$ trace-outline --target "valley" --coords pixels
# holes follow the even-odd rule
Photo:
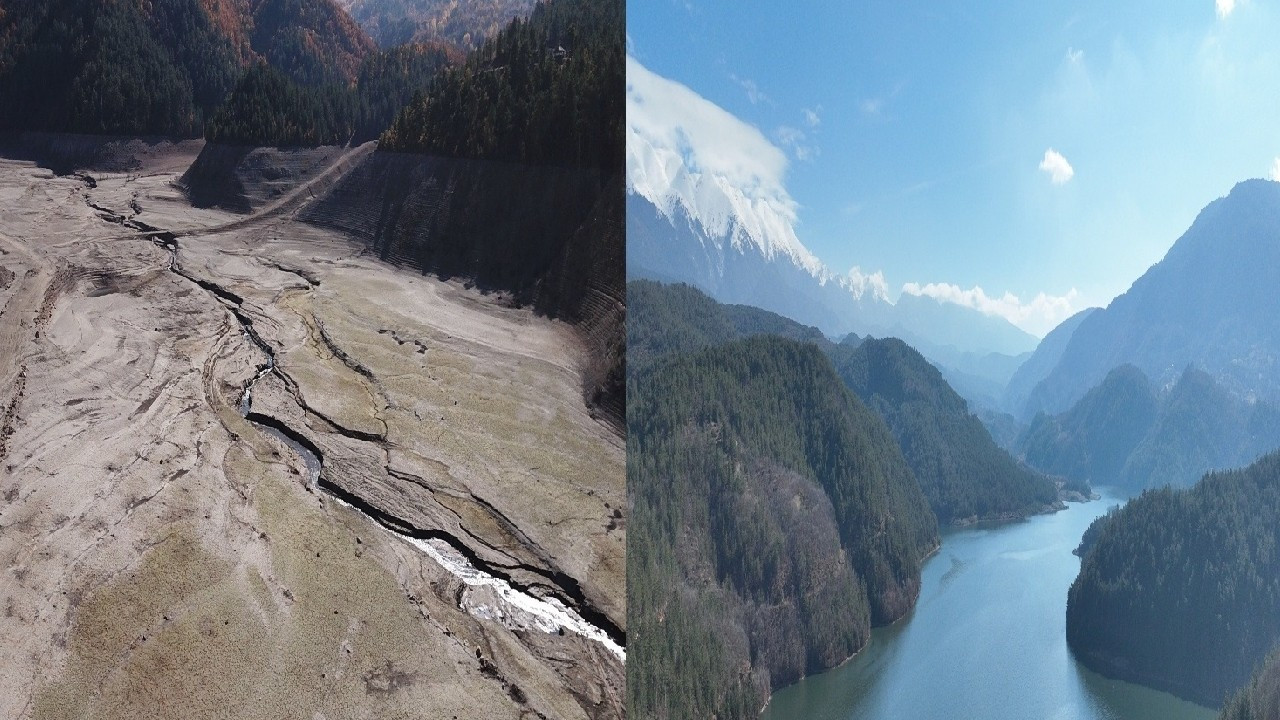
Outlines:
[[[943,533],[940,551],[924,565],[920,599],[914,612],[895,625],[875,630],[867,647],[841,667],[776,692],[762,717],[766,720],[801,717],[816,720],[845,720],[849,718],[942,718],[962,715],[989,718],[1072,718],[1082,720],[1212,720],[1214,711],[1143,686],[1102,677],[1078,661],[1068,646],[1064,634],[1066,591],[1080,564],[1070,551],[1089,522],[1123,498],[1104,488],[1100,502],[1072,505],[1063,512],[996,527],[969,528]]]
[[[7,578],[0,586],[0,638],[11,651],[0,675],[0,717],[239,716],[622,717],[626,526],[622,439],[583,402],[583,373],[593,354],[574,327],[518,307],[507,295],[388,266],[349,236],[298,221],[295,214],[371,151],[370,145],[330,156],[291,189],[282,189],[247,215],[192,206],[175,182],[194,161],[200,144],[167,145],[131,171],[56,176],[28,161],[0,160],[0,198],[9,210],[0,221],[0,409],[0,529]]]

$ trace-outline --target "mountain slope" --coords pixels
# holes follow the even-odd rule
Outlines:
[[[1270,454],[1245,469],[1207,475],[1191,489],[1148,491],[1102,521],[1097,538],[1082,560],[1080,572],[1068,595],[1066,634],[1075,656],[1099,672],[1162,689],[1216,707],[1229,693],[1245,684],[1257,664],[1280,638],[1280,555],[1274,551],[1280,543],[1280,454]]]
[[[372,42],[332,0],[246,0],[219,2],[208,0],[11,0],[0,20],[0,95],[8,100],[0,110],[0,131],[34,130],[102,134],[200,135],[205,121],[228,94],[243,68],[253,61],[265,61],[300,83],[351,83],[363,57],[374,49]]]
[[[724,163],[713,138],[695,137],[682,126],[671,127],[670,107],[688,105],[692,114],[708,116],[751,135],[756,131],[688,89],[654,74],[628,56],[626,151],[628,246],[628,278],[690,283],[722,302],[746,304],[774,311],[835,336],[851,333],[900,336],[927,353],[932,346],[955,352],[1019,354],[1034,349],[1035,339],[1004,320],[963,306],[905,294],[896,305],[890,302],[888,286],[881,273],[865,274],[855,267],[845,274],[831,271],[804,244],[796,233],[796,206],[774,171],[759,172],[754,158]],[[782,162],[782,153],[761,137],[755,149]]]
[[[1107,378],[1066,412],[1053,417],[1039,413],[1018,441],[1019,451],[1029,464],[1046,472],[1135,491],[1165,485],[1188,486],[1207,471],[1239,467],[1280,446],[1280,414],[1269,402],[1248,402],[1233,396],[1205,372],[1189,367],[1171,387],[1157,392],[1141,370],[1126,364],[1108,374]]]
[[[836,346],[815,328],[803,325],[777,314],[749,306],[721,304],[696,288],[682,284],[666,285],[648,280],[633,280],[627,283],[628,315],[628,353],[632,368],[642,368],[669,354],[694,351],[756,334],[766,334],[811,342],[830,354]]]
[[[1005,384],[1002,401],[1004,409],[1020,419],[1030,418],[1038,408],[1026,408],[1027,399],[1037,384],[1047,376],[1059,362],[1075,331],[1098,308],[1088,308],[1077,313],[1062,322],[1045,336],[1036,347],[1032,355],[1019,366]]]
[[[937,544],[936,523],[888,429],[839,381],[828,359],[812,344],[761,336],[665,357],[629,379],[628,491],[631,505],[628,556],[628,624],[635,640],[629,648],[629,713],[634,717],[755,717],[771,689],[835,665],[866,644],[870,626],[894,621],[913,606],[918,591],[921,558]]]
[[[494,36],[513,19],[527,17],[533,9],[537,0],[472,0],[466,3],[460,3],[450,0],[336,0],[382,48],[406,43],[430,41],[445,42],[465,50],[475,49],[485,40]]]
[[[1272,651],[1263,662],[1249,683],[1234,694],[1219,716],[1219,720],[1273,720],[1280,716],[1280,649]]]
[[[1052,481],[1020,464],[994,442],[982,423],[969,412],[966,402],[949,387],[939,371],[903,341],[847,338],[838,345],[827,340],[819,331],[770,312],[742,305],[721,305],[694,288],[684,285],[663,285],[650,281],[628,282],[629,356],[633,368],[643,368],[669,353],[686,352],[757,334],[781,336],[814,344],[831,359],[842,382],[887,423],[939,521],[944,524],[1027,516],[1058,504],[1058,491]]]
[[[1189,367],[1163,400],[1160,414],[1152,430],[1134,450],[1120,476],[1121,484],[1130,487],[1147,487],[1166,482],[1175,486],[1188,486],[1207,471],[1243,466],[1265,453],[1280,448],[1280,414],[1267,402],[1248,403],[1232,396],[1206,373]]]
[[[574,323],[587,343],[585,397],[620,429],[624,399],[625,307],[622,145],[624,12],[621,0],[550,0],[540,3],[528,20],[515,22],[469,57],[466,63],[438,75],[430,90],[403,110],[372,152],[301,213],[303,220],[350,234],[368,245],[381,258],[445,276],[464,277],[487,289],[504,292],[546,314]],[[561,60],[551,48],[561,46],[572,55]]]
[[[423,45],[407,45],[368,54],[361,63],[354,83],[305,84],[263,62],[256,62],[242,75],[230,94],[205,126],[205,137],[210,142],[230,145],[283,147],[358,144],[378,138],[414,98],[428,88],[438,72],[459,61],[458,53],[439,46]]]
[[[753,227],[766,228],[777,222],[766,217],[749,222],[733,217],[705,221],[702,209],[692,212],[679,200],[669,200],[670,209],[665,211],[632,189],[627,197],[628,278],[692,284],[720,302],[756,306],[818,327],[830,335],[852,333],[897,336],[928,351],[931,358],[944,363],[968,353],[983,355],[993,352],[1016,354],[1034,349],[1036,339],[1005,321],[961,306],[904,294],[895,306],[878,289],[828,271],[795,239],[756,241]],[[745,200],[725,205],[749,205]]]
[[[354,81],[364,57],[375,50],[373,42],[334,0],[251,0],[252,16],[251,48],[253,53],[298,82],[309,85],[330,84],[348,84]]]
[[[1163,258],[1106,308],[1085,318],[1072,336],[1059,362],[1031,394],[1029,402],[1050,412],[1061,412],[1120,364],[1132,363],[1159,385],[1174,381],[1188,364],[1201,368],[1233,395],[1278,400],[1280,396],[1280,313],[1275,313],[1274,270],[1280,264],[1280,182],[1250,180],[1237,184],[1228,195],[1209,204]]]
[[[1115,484],[1131,455],[1155,424],[1158,402],[1156,391],[1142,372],[1131,365],[1124,365],[1112,371],[1099,386],[1091,390],[1067,412],[1057,416],[1038,414],[1018,441],[1019,451],[1030,465],[1052,474],[1087,480],[1094,483]]]
[[[604,169],[611,175],[622,175],[624,108],[620,90],[624,83],[623,45],[625,21],[622,1],[551,0],[538,4],[528,21],[515,21],[469,56],[463,66],[447,69],[434,79],[429,89],[406,106],[378,142],[384,150],[555,166]]]
[[[888,423],[940,523],[947,524],[1025,516],[1060,506],[1054,482],[1017,462],[1005,451],[997,446],[979,419],[969,413],[966,402],[950,388],[939,371],[902,340],[892,339],[869,339],[834,356],[837,370],[842,380]]]

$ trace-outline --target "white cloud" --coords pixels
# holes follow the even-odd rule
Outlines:
[[[873,273],[866,274],[857,266],[853,266],[846,275],[847,286],[856,298],[860,299],[869,291],[873,296],[888,302],[888,286],[882,270],[878,270]]]
[[[773,144],[755,127],[739,119],[685,86],[652,73],[633,57],[627,57],[626,118],[629,132],[628,147],[630,155],[635,140],[643,140],[653,147],[673,150],[678,153],[685,171],[722,176],[731,184],[752,196],[770,201],[794,216],[795,205],[783,185],[788,163],[785,153]]]
[[[798,128],[784,125],[779,127],[775,132],[779,141],[784,147],[789,148],[794,156],[801,161],[808,161],[817,156],[818,150],[808,142],[807,134]]]
[[[1041,291],[1027,303],[1008,291],[1001,297],[988,296],[981,286],[965,290],[956,285],[947,283],[930,283],[922,286],[917,283],[905,283],[902,292],[912,295],[929,297],[942,302],[948,302],[977,310],[987,315],[1000,317],[1034,335],[1041,337],[1075,312],[1078,293],[1074,287],[1063,296],[1051,296]]]
[[[1224,18],[1231,14],[1235,8],[1236,4],[1235,0],[1215,0],[1215,6],[1217,14],[1220,18]]]
[[[1045,153],[1038,169],[1049,174],[1053,185],[1063,185],[1074,177],[1074,170],[1070,164],[1064,156],[1050,147]]]
[[[801,142],[805,139],[805,133],[797,128],[786,126],[781,126],[777,129],[776,133],[780,140],[786,145],[790,145]]]
[[[1273,159],[1273,161],[1269,176],[1273,181],[1280,181],[1280,156]]]
[[[1070,64],[1079,64],[1083,59],[1084,51],[1079,49],[1069,48],[1067,52],[1067,59]]]
[[[798,207],[783,184],[789,164],[788,155],[760,131],[678,82],[659,76],[628,55],[626,82],[626,160],[628,189],[653,203],[662,213],[674,218],[680,208],[703,227],[713,242],[729,241],[737,248],[747,241],[759,247],[767,259],[782,253],[819,279],[829,275],[818,259],[801,243],[795,232]]]
[[[806,108],[802,110],[806,124],[811,128],[816,128],[821,124],[821,120],[819,113],[821,110],[821,105],[817,108]]]
[[[860,103],[860,108],[864,114],[871,116],[880,116],[884,105],[884,99],[880,98],[871,98],[865,99]]]
[[[731,73],[730,78],[742,87],[747,94],[749,100],[754,106],[763,103],[770,105],[774,104],[771,98],[760,89],[755,81],[747,78],[741,78]]]

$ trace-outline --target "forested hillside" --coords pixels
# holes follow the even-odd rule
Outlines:
[[[1207,374],[1197,369],[1188,368],[1162,400],[1161,411],[1151,432],[1138,446],[1128,460],[1121,476],[1121,485],[1131,488],[1151,487],[1164,483],[1180,486],[1191,485],[1207,470],[1240,467],[1253,461],[1263,454],[1280,448],[1280,413],[1266,400],[1251,401],[1233,396]]]
[[[1219,716],[1219,720],[1273,720],[1280,717],[1280,649],[1272,651],[1257,670],[1249,683],[1234,694]]]
[[[1077,658],[1102,673],[1163,689],[1216,707],[1248,680],[1255,667],[1280,639],[1280,467],[1280,452],[1266,456],[1245,469],[1208,474],[1192,488],[1149,490],[1100,522],[1067,598],[1067,638]]]
[[[915,350],[897,338],[868,339],[851,348],[843,344],[833,356],[840,378],[888,423],[940,523],[1017,518],[1060,507],[1058,489],[1051,479],[1018,463],[1007,452],[997,446],[980,420],[969,412],[967,404],[946,382],[939,371]],[[1076,488],[1086,497],[1090,492],[1087,486]]]
[[[629,359],[637,368],[667,353],[691,350],[757,334],[776,335],[813,343],[830,357],[842,381],[887,422],[941,524],[1024,517],[1057,505],[1059,494],[1054,481],[1022,465],[994,443],[982,422],[969,412],[966,401],[951,389],[939,371],[914,349],[899,340],[847,338],[839,344],[832,343],[817,330],[767,311],[740,305],[722,305],[688,285],[664,285],[651,281],[628,282],[629,314]],[[1071,487],[1086,496],[1091,492],[1086,482]]]
[[[254,64],[239,80],[230,96],[206,126],[205,136],[211,142],[260,146],[304,146],[356,144],[377,138],[411,99],[426,88],[438,71],[459,59],[456,53],[440,46],[407,45],[366,55],[360,67],[354,84],[304,84],[265,63]]]
[[[624,76],[622,30],[624,26],[623,4],[617,1],[553,0],[538,5],[527,21],[517,20],[470,56],[466,63],[437,77],[430,90],[407,106],[380,140],[380,149],[515,162],[532,165],[552,165],[622,171],[624,103],[621,80]]]
[[[1140,370],[1128,364],[1117,368],[1068,411],[1056,416],[1038,415],[1019,440],[1019,450],[1029,464],[1050,473],[1134,491],[1163,485],[1188,486],[1209,470],[1239,467],[1280,446],[1280,414],[1270,403],[1260,400],[1251,402],[1233,396],[1204,372],[1189,367],[1169,389],[1158,392]]]
[[[344,89],[336,86],[310,87],[293,82],[284,74],[262,62],[254,66],[242,77],[229,97],[207,125],[205,135],[210,142],[245,145],[308,146],[345,144],[354,135],[354,107],[352,96]]]
[[[496,34],[516,17],[527,17],[536,4],[536,0],[472,0],[462,3],[451,0],[337,0],[381,47],[388,47],[413,42],[444,42],[464,50],[473,49]]]
[[[1124,365],[1113,370],[1100,385],[1092,389],[1069,411],[1057,416],[1038,414],[1018,441],[1018,447],[1028,463],[1048,473],[1100,483],[1115,484],[1129,457],[1155,424],[1158,402],[1156,391],[1142,372],[1131,365]]]
[[[356,83],[355,143],[378,138],[391,124],[399,113],[418,94],[424,91],[429,83],[444,67],[462,62],[464,54],[445,45],[433,43],[416,43],[403,45],[367,55],[357,74]]]
[[[103,134],[136,134],[192,137],[202,134],[205,122],[228,95],[246,67],[261,60],[302,84],[346,84],[353,81],[364,57],[373,50],[373,43],[332,0],[250,0],[215,2],[199,0],[8,0],[0,17],[0,96],[7,100],[0,109],[0,130],[33,130]]]
[[[628,553],[629,713],[637,718],[754,718],[771,689],[837,664],[867,641],[870,625],[894,621],[912,606],[919,589],[920,560],[939,542],[935,521],[888,429],[840,381],[828,360],[815,345],[773,337],[757,337],[664,358],[631,375],[628,397],[628,490],[631,506]]]
[[[249,5],[252,9],[251,26],[251,45],[253,52],[297,82],[308,85],[349,84],[354,80],[364,58],[375,50],[373,42],[334,0],[250,0]]]
[[[828,353],[836,347],[820,331],[771,312],[747,306],[726,305],[719,303],[697,289],[685,284],[666,285],[648,280],[637,280],[626,283],[629,309],[628,336],[629,359],[634,367],[641,367],[667,354],[695,350],[762,333],[812,342]]]

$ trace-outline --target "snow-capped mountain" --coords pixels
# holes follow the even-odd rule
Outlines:
[[[804,245],[797,233],[797,205],[784,186],[787,157],[756,129],[686,87],[652,73],[633,58],[628,58],[626,170],[627,174],[627,276],[692,284],[721,302],[753,305],[816,326],[834,338],[849,334],[902,337],[941,366],[966,358],[966,373],[985,377],[980,370],[989,354],[1000,353],[991,364],[999,373],[986,378],[998,386],[987,394],[998,394],[1008,376],[1011,357],[1035,349],[1036,339],[1000,318],[928,297],[906,296],[895,305],[891,300],[887,283],[881,272],[867,273],[856,267],[843,274],[830,269]]]
[[[632,129],[627,138],[628,191],[649,202],[667,221],[687,220],[692,229],[718,250],[723,251],[727,246],[741,253],[751,248],[769,262],[784,260],[799,267],[821,282],[826,280],[827,273],[818,259],[800,242],[794,230],[794,203],[779,202],[779,198],[751,197],[748,190],[734,185],[722,174],[690,171],[681,153],[674,149],[656,146]]]

